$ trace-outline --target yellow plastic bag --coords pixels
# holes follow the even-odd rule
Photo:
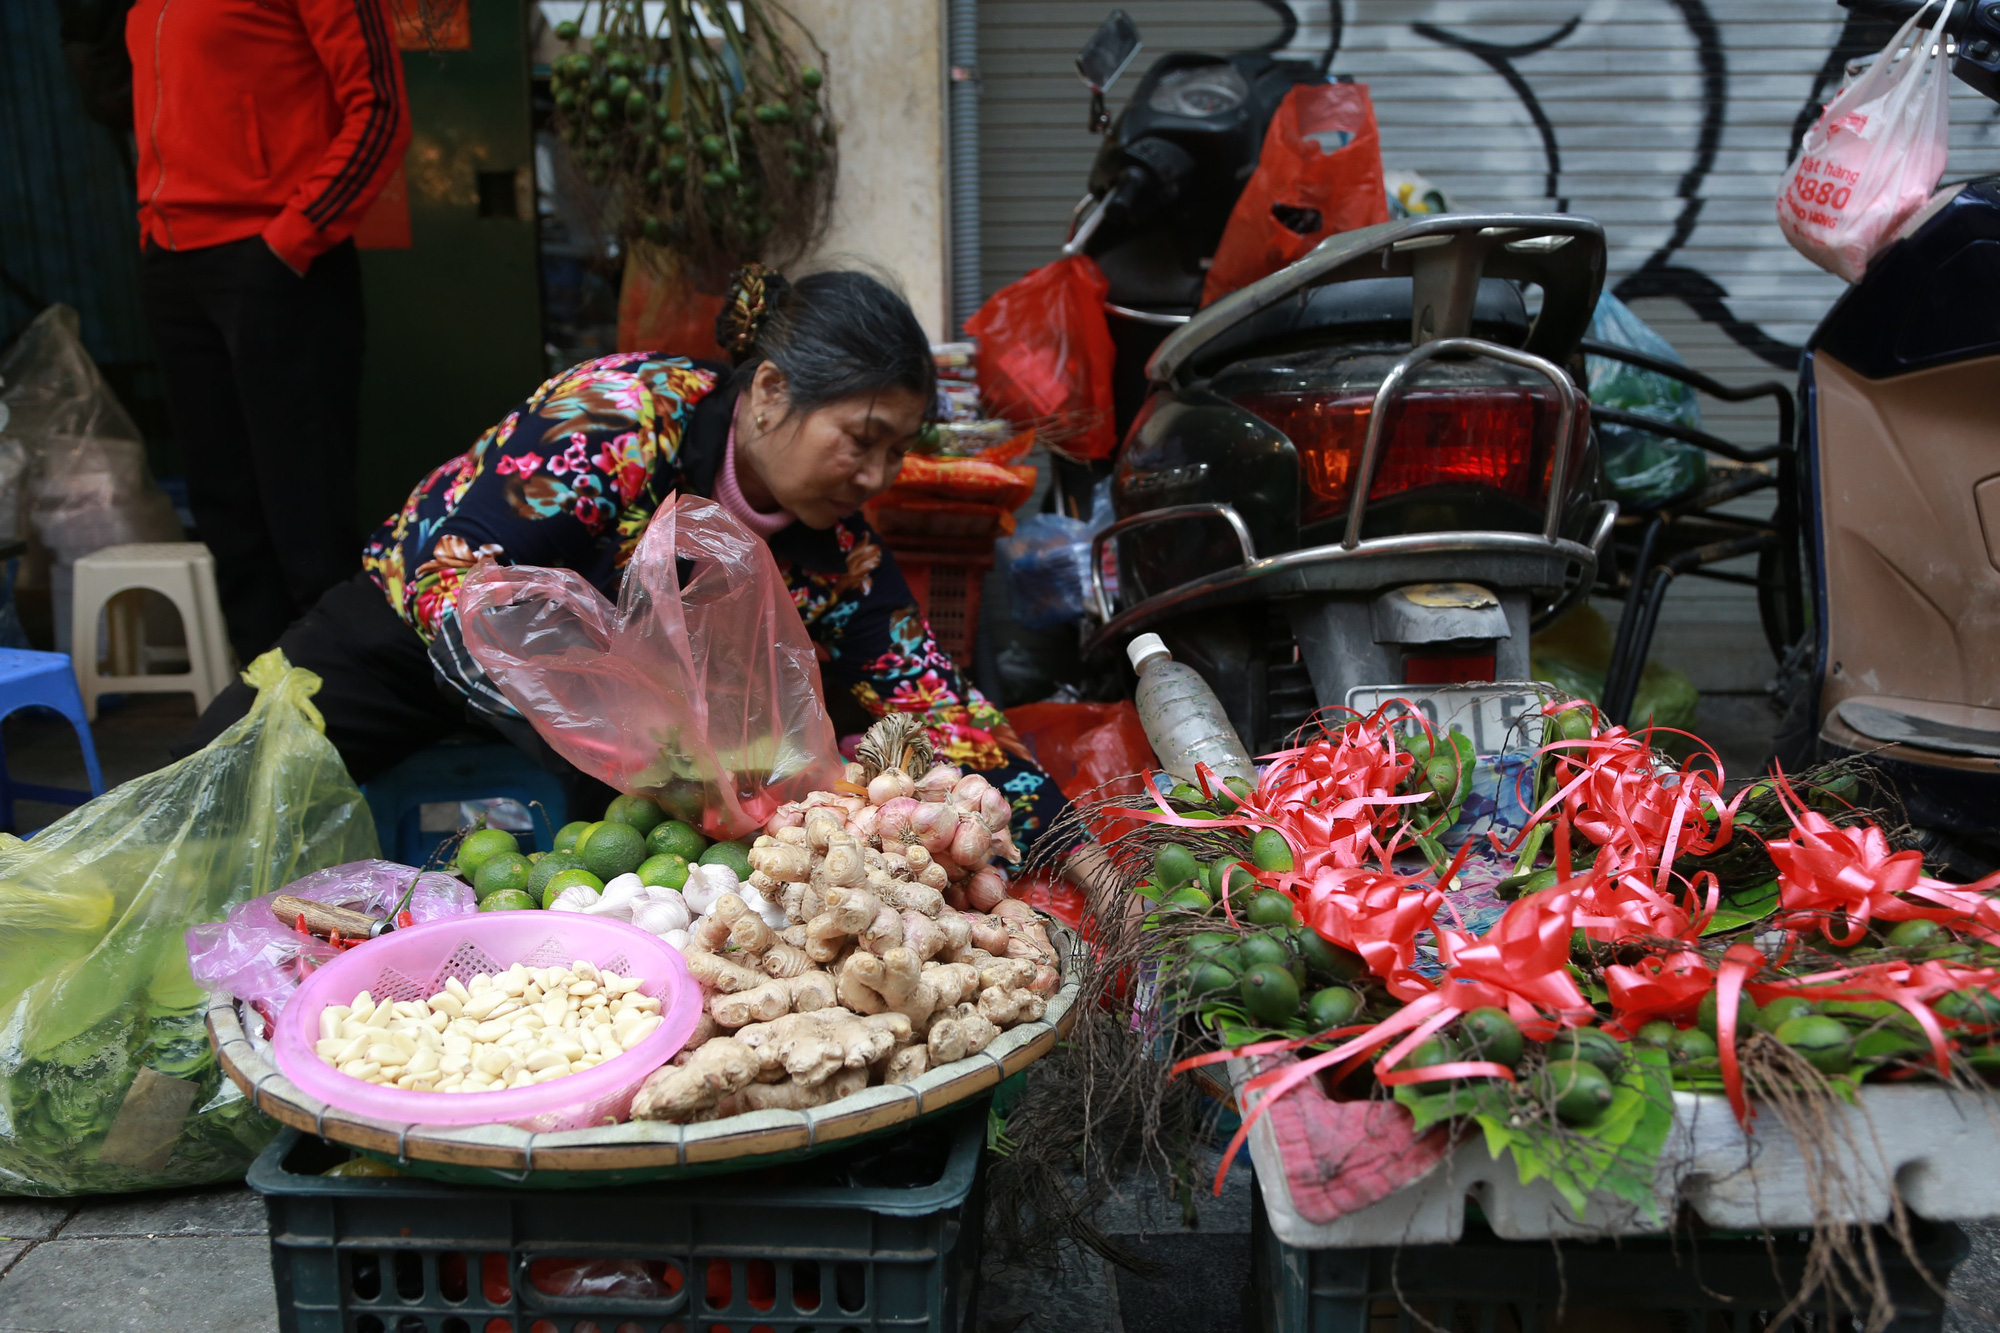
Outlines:
[[[254,661],[244,678],[261,692],[247,715],[202,751],[109,791],[26,841],[8,838],[0,848],[0,1192],[47,1196],[181,1186],[235,1178],[276,1130],[221,1073],[206,1035],[203,995],[190,976],[183,933],[190,924],[220,918],[233,903],[276,890],[309,871],[378,854],[373,819],[309,701],[321,681],[274,650]]]

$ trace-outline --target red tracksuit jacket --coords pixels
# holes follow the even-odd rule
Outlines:
[[[141,239],[173,251],[210,246],[259,235],[296,271],[348,236],[402,157],[411,135],[402,66],[384,0],[138,0],[128,16],[126,34],[133,65]]]

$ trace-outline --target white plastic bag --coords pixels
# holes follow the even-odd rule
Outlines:
[[[1929,3],[1907,21],[1870,68],[1832,99],[1802,141],[1800,154],[1787,173],[1775,204],[1779,226],[1793,246],[1813,262],[1851,282],[1858,281],[1876,252],[1887,245],[1901,225],[1930,198],[1945,168],[1948,149],[1948,82],[1951,60],[1945,53],[1945,27],[1952,5],[1944,0],[1927,36],[1918,26]]]

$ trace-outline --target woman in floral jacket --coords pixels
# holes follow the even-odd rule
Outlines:
[[[755,265],[738,274],[717,329],[733,368],[640,351],[587,361],[547,382],[465,453],[435,469],[368,541],[357,578],[333,589],[278,642],[291,661],[319,673],[326,732],[359,782],[473,721],[488,725],[547,758],[554,758],[462,647],[456,610],[461,581],[480,560],[574,569],[615,600],[620,575],[657,508],[680,490],[712,498],[768,543],[818,651],[830,711],[864,720],[893,710],[923,714],[941,756],[986,775],[1014,800],[1016,838],[1028,844],[1058,814],[1063,800],[1004,720],[937,646],[893,557],[858,511],[891,484],[934,399],[934,369],[924,333],[904,299],[865,273],[824,272],[792,284]],[[239,683],[218,697],[198,724],[194,743],[206,743],[247,710],[251,691]]]

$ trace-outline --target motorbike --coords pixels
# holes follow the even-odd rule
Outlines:
[[[1940,190],[1831,308],[1809,339],[1800,370],[1799,504],[1803,513],[1812,626],[1794,654],[1797,671],[1777,754],[1783,765],[1864,754],[1901,796],[1931,855],[1961,873],[1982,873],[2000,862],[2000,677],[1992,668],[2000,656],[2000,455],[1993,434],[1995,387],[2000,384],[2000,176],[1986,176]],[[1987,97],[2000,103],[2000,0],[1957,0],[1946,27],[1957,49],[1954,74]],[[1841,0],[1857,13],[1902,22],[1918,10],[1915,0]]]
[[[1095,258],[1111,284],[1109,311],[1132,409],[1111,483],[1116,521],[1098,534],[1091,561],[1097,621],[1085,651],[1107,651],[1148,630],[1208,680],[1252,753],[1273,751],[1320,706],[1343,705],[1362,687],[1527,679],[1530,633],[1588,595],[1618,510],[1604,495],[1587,404],[1570,372],[1605,278],[1605,235],[1592,219],[1558,214],[1449,214],[1412,218],[1336,235],[1290,266],[1196,311],[1203,271],[1277,103],[1309,71],[1259,52],[1210,57],[1176,53],[1154,62],[1106,140],[1068,245]],[[1129,63],[1137,32],[1116,12],[1078,61],[1097,102],[1100,76]],[[1115,549],[1116,595],[1103,580],[1106,546]]]

